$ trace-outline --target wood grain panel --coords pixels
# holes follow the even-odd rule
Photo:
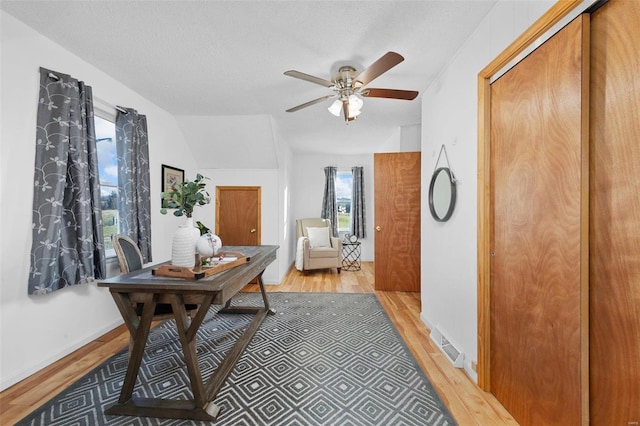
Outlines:
[[[584,333],[581,315],[583,292],[581,265],[584,248],[581,244],[583,174],[581,161],[583,140],[582,19],[579,17],[494,83],[491,92],[491,225],[492,229],[491,298],[490,378],[492,391],[521,425],[557,424],[573,425],[582,423],[585,384],[581,381],[583,370],[587,365],[582,353]]]
[[[477,184],[478,198],[478,232],[477,243],[478,283],[477,287],[478,331],[478,384],[484,391],[490,391],[490,302],[491,240],[492,230],[491,225],[490,156],[490,128],[491,88],[489,78],[479,75],[478,80],[478,180]]]
[[[583,0],[560,0],[555,3],[539,18],[517,38],[489,64],[478,74],[483,79],[489,79],[536,41],[536,40],[560,21],[574,9],[582,4]]]
[[[406,152],[402,153],[374,154],[375,220],[375,228],[380,227],[380,231],[375,230],[375,290],[420,292],[420,204],[421,190],[420,177],[421,152]]]
[[[216,188],[216,234],[219,235],[224,245],[261,245],[261,188],[240,186],[236,187],[224,187],[220,186]]]
[[[492,232],[490,218],[490,204],[491,196],[490,187],[490,109],[491,87],[489,83],[490,79],[508,63],[512,61],[548,30],[573,10],[582,4],[582,0],[562,0],[557,2],[482,70],[478,74],[478,232],[478,382],[479,386],[486,391],[490,390],[490,256],[491,251],[490,242]]]
[[[630,425],[640,423],[640,2],[612,0],[593,14],[592,20],[591,139],[591,272],[590,276],[591,358],[591,417],[593,425]]]

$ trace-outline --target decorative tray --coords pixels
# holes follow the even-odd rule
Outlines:
[[[193,268],[171,265],[162,265],[151,270],[153,275],[179,278],[198,279],[210,276],[246,263],[250,261],[250,258],[239,252],[221,252],[216,256],[210,259],[210,265],[201,266],[197,268]]]

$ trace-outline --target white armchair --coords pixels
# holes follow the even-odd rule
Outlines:
[[[296,225],[298,241],[298,250],[296,262],[296,267],[303,272],[308,270],[334,268],[340,273],[342,266],[342,244],[339,238],[331,236],[331,225],[329,219],[311,218],[306,219],[300,219],[296,221]]]

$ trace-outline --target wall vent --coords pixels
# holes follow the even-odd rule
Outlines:
[[[434,326],[429,336],[432,340],[440,349],[452,363],[456,368],[464,368],[464,353],[457,348],[447,339],[444,336],[438,328]]]

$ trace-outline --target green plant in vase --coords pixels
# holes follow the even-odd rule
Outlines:
[[[170,190],[162,193],[162,198],[166,203],[166,207],[160,209],[161,214],[167,214],[167,209],[175,209],[173,213],[176,217],[184,216],[191,218],[195,207],[208,204],[211,200],[210,194],[206,191],[206,184],[204,181],[209,179],[197,173],[196,179],[192,181],[185,180],[184,182],[173,185]]]
[[[174,209],[173,215],[178,217],[186,216],[186,222],[182,224],[174,235],[172,246],[172,265],[179,266],[183,266],[193,268],[196,264],[196,243],[200,235],[200,230],[194,226],[192,215],[195,207],[208,204],[211,200],[211,198],[206,190],[206,182],[207,178],[197,173],[196,179],[192,181],[187,181],[173,185],[170,190],[162,193],[162,198],[164,207],[160,209],[161,214],[167,214],[167,209]]]

